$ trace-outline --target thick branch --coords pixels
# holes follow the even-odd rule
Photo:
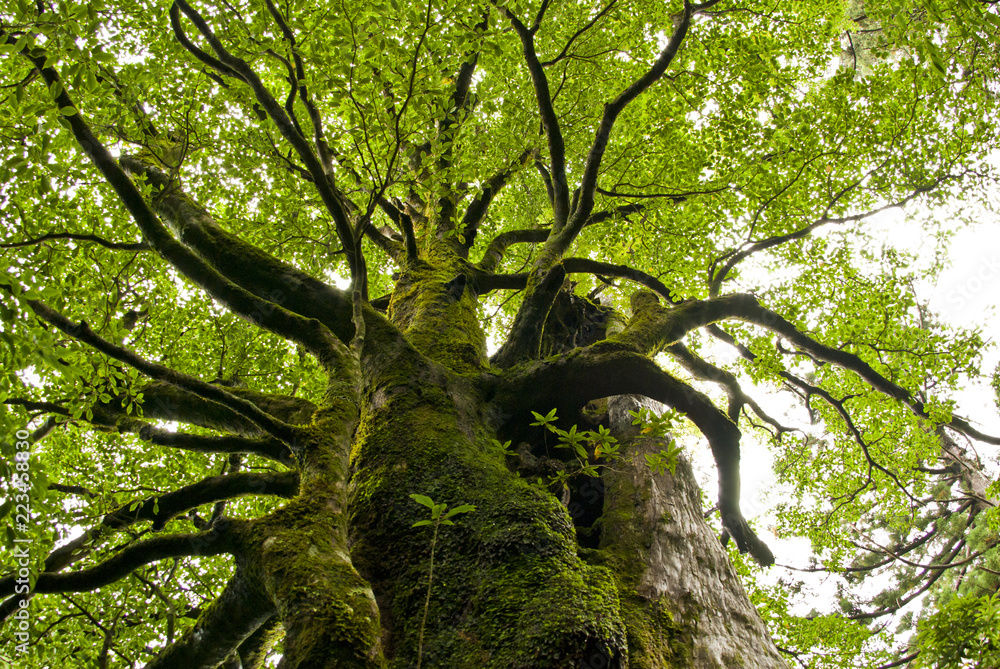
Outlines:
[[[750,552],[761,564],[770,565],[775,561],[770,551],[748,526],[740,510],[739,443],[741,434],[737,426],[703,394],[660,369],[654,362],[633,348],[609,339],[584,349],[578,349],[554,358],[535,362],[520,368],[506,377],[496,399],[503,413],[515,419],[541,407],[562,407],[567,412],[575,411],[589,401],[614,395],[639,394],[671,406],[692,420],[709,441],[719,473],[719,506],[724,527],[735,540],[741,552]]]
[[[281,631],[281,625],[278,617],[274,616],[264,623],[239,646],[238,653],[243,669],[259,669],[266,659],[268,654],[280,635]]]
[[[237,572],[220,595],[199,618],[196,624],[177,641],[160,652],[154,660],[145,665],[145,669],[216,669],[275,614],[275,608],[264,592],[238,569]]]
[[[122,157],[121,162],[130,172],[142,174],[159,192],[155,201],[158,213],[178,229],[183,243],[235,284],[266,301],[261,309],[262,315],[284,309],[322,322],[344,343],[350,342],[354,330],[351,318],[353,308],[349,295],[264,252],[225,230],[202,208],[180,192],[170,176],[134,157]],[[381,316],[370,310],[366,312],[367,325],[371,330],[387,324]],[[386,331],[384,336],[394,336]]]
[[[561,230],[562,225],[557,219],[555,231],[559,233],[551,242],[553,254],[561,255],[580,231],[592,213],[597,180],[601,164],[612,130],[617,119],[626,106],[661,78],[677,53],[687,33],[695,8],[690,5],[686,5],[666,46],[652,66],[645,74],[630,85],[613,100],[605,105],[604,112],[587,157],[581,181],[578,203],[565,230]]]
[[[554,220],[557,228],[566,224],[569,216],[569,191],[566,173],[566,158],[564,141],[552,100],[545,71],[538,59],[534,43],[534,36],[538,26],[527,27],[505,7],[501,9],[504,14],[512,24],[521,41],[524,58],[531,77],[541,120],[548,142],[551,169],[552,199]]]
[[[333,218],[338,236],[345,253],[354,280],[364,287],[365,282],[362,272],[363,264],[348,215],[340,194],[333,185],[321,162],[283,109],[250,66],[243,60],[229,53],[215,35],[202,16],[184,0],[176,0],[171,8],[171,17],[176,33],[182,33],[177,12],[179,8],[195,26],[212,48],[221,67],[196,55],[204,62],[216,68],[223,75],[238,78],[250,87],[257,101],[276,125],[279,131],[294,149],[313,178],[318,193],[326,208]]]
[[[527,284],[528,274],[524,273],[512,274],[496,274],[476,273],[472,278],[472,286],[477,295],[483,295],[496,290],[523,290]]]
[[[293,443],[296,433],[295,427],[276,419],[263,411],[253,403],[233,395],[222,388],[156,363],[148,362],[134,353],[95,334],[86,322],[76,324],[41,302],[32,300],[28,303],[39,317],[76,339],[93,347],[108,356],[130,365],[153,379],[170,383],[204,398],[226,406],[253,423],[272,436],[288,444]]]
[[[142,413],[145,418],[179,422],[247,437],[258,437],[262,436],[261,429],[239,414],[223,405],[205,401],[200,396],[168,383],[154,382],[142,387]],[[306,399],[261,393],[247,388],[226,388],[229,393],[254,404],[262,411],[288,424],[305,425],[310,423],[317,407]],[[145,423],[128,417],[119,400],[112,403],[93,405],[95,423],[135,432],[143,430]],[[280,462],[286,447],[272,448],[269,441],[246,440],[244,451],[238,442],[232,441],[233,450],[221,450],[217,452],[255,452],[256,444],[260,443],[260,454],[266,457],[275,456]],[[187,448],[184,435],[176,438],[182,443],[168,443],[171,438],[164,435],[165,444]],[[224,447],[226,442],[219,442],[219,447]],[[156,439],[160,438],[159,433],[154,433]]]
[[[467,115],[474,101],[470,93],[479,58],[479,51],[466,54],[466,60],[462,63],[456,76],[454,89],[448,103],[448,110],[438,125],[438,137],[442,142],[442,154],[438,161],[438,173],[445,173],[453,164],[454,146],[459,127]],[[441,203],[441,211],[447,228],[451,226],[451,219],[454,213],[454,203],[450,196],[446,196]],[[473,29],[481,35],[489,28],[489,10],[486,9],[482,20]]]
[[[211,530],[197,534],[182,534],[156,537],[129,545],[107,560],[97,565],[77,572],[63,573],[44,572],[38,576],[32,592],[37,593],[74,592],[92,591],[121,579],[139,567],[164,559],[192,556],[207,556],[231,553],[235,550],[232,521],[217,524]],[[8,596],[14,593],[14,577],[8,576],[0,580],[0,596]]]
[[[115,191],[153,249],[179,269],[182,273],[237,313],[293,341],[298,341],[320,355],[324,354],[326,346],[321,332],[307,320],[248,293],[230,281],[172,237],[147,204],[139,191],[108,151],[93,133],[63,88],[58,74],[52,67],[45,67],[45,56],[37,56],[24,51],[23,55],[38,68],[47,84],[61,89],[56,101],[62,111],[73,110],[72,114],[64,115],[78,143]]]
[[[563,265],[557,265],[546,272],[538,271],[540,275],[534,289],[525,298],[514,319],[510,334],[505,342],[491,359],[491,364],[500,368],[506,368],[527,360],[538,358],[543,328],[554,298],[563,285],[566,274]]]
[[[550,206],[554,206],[554,189],[550,173],[547,167],[538,159],[536,154],[536,160],[533,162],[535,167],[543,181]]]
[[[549,229],[525,229],[521,230],[514,230],[502,233],[491,241],[477,267],[485,272],[494,272],[501,262],[506,251],[511,245],[519,243],[528,243],[535,244],[544,242],[549,237]]]
[[[664,284],[657,278],[641,271],[625,265],[617,265],[595,261],[585,258],[565,258],[563,264],[567,273],[586,273],[609,277],[616,277],[625,278],[638,283],[650,289],[668,301],[675,304],[680,302],[679,298]]]
[[[209,503],[251,495],[268,495],[290,498],[298,491],[298,472],[265,473],[241,472],[232,474],[209,477],[198,482],[159,496],[154,496],[138,503],[128,504],[105,516],[100,525],[109,529],[118,529],[143,521],[152,521],[154,530],[161,530],[169,520],[187,511]]]
[[[204,453],[247,453],[261,456],[286,465],[293,464],[292,453],[287,445],[275,439],[254,439],[233,435],[211,436],[174,432],[136,420],[120,420],[116,426],[119,431],[134,432],[142,439],[159,446],[163,446]]]
[[[230,281],[258,298],[260,302],[252,305],[255,310],[248,319],[265,323],[287,311],[300,316],[299,301],[291,301],[289,293],[302,287],[330,301],[332,294],[340,293],[295,267],[277,259],[222,228],[209,213],[181,190],[176,179],[137,156],[123,156],[120,160],[122,167],[133,175],[141,175],[154,189],[153,205],[158,213],[176,231],[181,242]],[[308,332],[308,322],[299,320],[299,327]]]
[[[619,206],[612,210],[601,211],[593,213],[587,221],[584,226],[585,227],[621,217],[626,218],[629,214],[641,212],[647,207],[640,203],[632,203],[634,204],[623,205]]]
[[[580,273],[588,273],[602,277],[617,277],[629,279],[643,285],[674,304],[679,304],[680,300],[657,278],[625,265],[615,265],[582,258],[567,258],[561,263],[567,274]],[[529,277],[528,273],[508,274],[476,273],[473,278],[477,294],[483,294],[500,289],[510,289],[519,290],[525,288]],[[544,232],[527,230],[528,231],[514,231],[499,236],[495,242],[506,234]],[[527,238],[535,235],[522,235]]]
[[[474,244],[480,225],[487,213],[492,200],[508,182],[514,172],[524,166],[532,154],[532,150],[525,150],[514,162],[489,178],[479,194],[468,206],[462,219],[462,228],[464,241],[460,245],[466,256]]]
[[[133,509],[130,503],[104,516],[100,524],[87,530],[75,539],[51,552],[44,561],[43,573],[55,573],[83,559],[92,553],[92,544],[109,530],[119,530],[141,521],[152,521],[154,530],[162,529],[169,520],[184,512],[205,504],[241,496],[257,494],[275,495],[288,498],[294,495],[298,488],[298,474],[293,472],[267,474],[253,473],[241,473],[208,478],[175,491],[146,499]]]

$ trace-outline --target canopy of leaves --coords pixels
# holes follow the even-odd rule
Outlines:
[[[353,285],[379,309],[411,252],[429,253],[441,239],[462,250],[480,280],[479,322],[494,342],[505,342],[533,280],[524,270],[549,270],[552,239],[581,221],[558,256],[576,258],[575,291],[626,312],[629,295],[642,283],[673,304],[748,292],[789,326],[780,332],[750,318],[690,332],[681,348],[671,341],[662,364],[706,392],[740,428],[770,442],[784,499],[777,501],[776,535],[808,537],[816,559],[809,568],[839,575],[842,599],[798,618],[793,573],[781,587],[760,587],[754,596],[779,641],[807,667],[874,666],[921,650],[953,667],[976,648],[995,658],[996,640],[963,644],[945,633],[951,625],[995,625],[998,561],[995,489],[969,438],[997,446],[953,412],[953,391],[979,379],[983,334],[937,321],[913,288],[947,263],[940,245],[959,227],[970,212],[995,193],[1000,19],[993,3],[970,1],[715,0],[698,5],[648,0],[463,2],[435,0],[173,2],[155,0],[13,1],[0,10],[0,289],[0,434],[4,435],[0,487],[13,500],[18,429],[34,432],[30,474],[31,523],[8,527],[0,554],[9,566],[26,537],[36,575],[51,551],[115,511],[216,475],[283,470],[271,459],[153,447],[101,416],[100,407],[116,401],[127,416],[141,416],[150,378],[39,320],[36,300],[144,358],[205,380],[318,402],[327,386],[306,345],[258,327],[165,259],[94,165],[73,124],[84,122],[115,157],[141,156],[236,237],[331,285]],[[219,556],[157,562],[96,592],[54,594],[34,610],[35,666],[85,666],[75,650],[106,642],[100,657],[131,667],[144,662],[214,598],[232,568]],[[903,205],[922,225],[920,243],[894,247],[869,228],[876,213]],[[83,566],[99,563],[152,530],[141,522],[79,548]],[[910,648],[883,620],[925,600],[934,611]],[[784,391],[812,428],[786,427],[747,396]],[[281,502],[250,496],[229,501],[228,516],[260,517]],[[217,509],[209,504],[171,522],[170,532],[196,532]],[[254,72],[256,85],[220,61],[215,41]],[[139,175],[135,182],[153,205],[166,191]],[[680,32],[682,40],[660,75],[650,77]],[[290,136],[307,141],[317,171]],[[333,197],[318,187],[320,173],[336,185]],[[254,85],[269,92],[276,108],[267,107]]]

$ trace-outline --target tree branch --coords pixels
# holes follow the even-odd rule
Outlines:
[[[617,277],[629,279],[646,287],[658,294],[670,303],[678,304],[682,301],[664,284],[657,278],[641,271],[625,265],[616,265],[583,258],[565,258],[563,264],[567,273],[585,273],[611,277]]]
[[[538,59],[534,43],[534,37],[537,25],[529,29],[506,8],[500,9],[512,24],[521,41],[524,58],[532,80],[539,112],[548,143],[551,168],[552,199],[554,220],[557,228],[562,227],[569,218],[569,191],[566,174],[566,158],[564,140],[554,108],[545,71]]]
[[[221,228],[207,212],[177,190],[176,184],[169,176],[133,157],[123,157],[122,162],[129,170],[142,174],[159,192],[155,202],[160,214],[181,230],[182,241],[233,283],[266,301],[261,306],[262,316],[286,310],[323,323],[342,342],[349,343],[354,333],[352,318],[353,306],[349,295],[264,252]],[[379,330],[384,337],[398,337],[384,318],[373,310],[365,310],[368,330]]]
[[[495,272],[501,261],[506,250],[512,245],[518,243],[528,243],[535,244],[544,242],[548,238],[550,231],[546,229],[524,229],[522,230],[514,230],[502,233],[494,238],[489,244],[477,266],[481,270],[485,272]]]
[[[278,616],[273,616],[241,643],[237,651],[241,661],[242,669],[259,669],[264,663],[270,650],[278,639],[281,632],[281,624]]]
[[[733,317],[761,326],[780,335],[797,347],[809,353],[819,360],[835,364],[856,374],[876,390],[904,404],[917,416],[924,419],[930,418],[922,402],[915,398],[910,391],[892,382],[879,373],[860,357],[844,350],[828,346],[817,342],[798,330],[794,325],[776,313],[761,306],[755,300]],[[995,445],[1000,445],[1000,438],[981,433],[963,419],[952,415],[946,425],[956,431],[981,441]]]
[[[217,669],[235,652],[263,625],[274,616],[275,607],[260,586],[252,581],[238,568],[236,573],[219,596],[202,614],[195,625],[186,631],[178,641],[168,646],[146,665],[144,669]]]
[[[668,347],[667,351],[673,357],[687,370],[697,378],[710,381],[719,384],[726,390],[730,403],[728,416],[734,423],[738,423],[738,416],[740,408],[744,405],[748,405],[764,421],[774,427],[778,435],[794,430],[786,427],[766,413],[757,403],[743,391],[735,375],[724,369],[712,364],[691,352],[683,343],[678,342]]]
[[[203,453],[247,453],[261,456],[286,465],[294,464],[292,453],[287,445],[277,439],[251,439],[234,435],[208,436],[169,431],[135,419],[118,420],[116,427],[120,432],[130,432],[136,434],[142,439],[156,445]]]
[[[488,179],[480,193],[468,206],[462,220],[462,228],[464,241],[460,245],[465,258],[474,244],[478,232],[479,226],[486,215],[493,199],[508,182],[510,178],[516,170],[524,166],[532,153],[530,149],[522,152],[515,161]]]
[[[128,243],[122,242],[111,242],[96,235],[64,232],[51,232],[41,236],[21,241],[0,243],[0,248],[15,248],[36,245],[49,240],[63,239],[96,243],[111,250],[136,251],[144,251],[150,248],[145,242]]]
[[[538,271],[539,277],[534,289],[525,298],[515,317],[508,338],[490,360],[491,364],[501,369],[510,367],[526,360],[537,358],[540,353],[540,346],[544,324],[555,296],[562,287],[566,274],[565,268],[560,264],[544,272]]]
[[[921,195],[932,191],[951,177],[949,175],[934,180],[931,184],[915,189],[902,200],[859,214],[841,217],[832,217],[828,216],[830,207],[843,196],[847,189],[838,193],[821,217],[797,230],[747,244],[741,250],[731,252],[715,260],[710,267],[710,295],[713,297],[718,295],[721,285],[733,268],[749,256],[764,250],[807,237],[815,230],[826,225],[836,225],[860,221],[892,208],[902,207]],[[728,256],[728,258],[722,266],[716,270],[720,261]],[[862,183],[858,182],[852,186]]]
[[[61,90],[55,100],[62,111],[72,110],[73,114],[63,115],[78,143],[115,191],[139,227],[150,246],[193,281],[237,313],[289,339],[300,342],[320,357],[324,354],[328,345],[322,332],[313,323],[249,293],[230,281],[172,237],[144,200],[140,192],[86,123],[63,87],[58,73],[52,67],[45,67],[46,56],[33,55],[25,49],[21,54],[33,63],[49,86]],[[4,41],[10,41],[4,34]]]
[[[43,573],[55,573],[85,558],[93,552],[92,544],[107,532],[125,528],[142,521],[152,521],[154,531],[162,529],[169,520],[184,512],[202,505],[236,497],[257,494],[265,494],[291,498],[298,489],[298,474],[293,472],[263,474],[259,473],[241,473],[207,478],[199,482],[159,496],[154,496],[140,502],[138,507],[132,508],[134,503],[127,504],[104,516],[100,524],[87,530],[67,544],[53,550],[44,560]]]
[[[295,84],[294,86],[313,126],[314,140],[318,155],[325,174],[332,174],[333,164],[332,156],[325,140],[322,121],[319,111],[309,96],[307,88],[304,64],[302,59],[297,50],[294,34],[278,9],[271,0],[266,0],[267,9],[278,25],[283,37],[288,44],[293,57],[294,67],[292,74]]]
[[[142,387],[142,413],[145,418],[179,422],[251,438],[260,437],[263,433],[256,425],[226,406],[206,401],[200,396],[169,383],[155,382]],[[229,393],[254,404],[262,411],[286,423],[294,425],[308,425],[318,407],[307,400],[290,396],[266,394],[244,388],[225,388]],[[96,404],[92,406],[97,424],[138,433],[146,423],[128,416],[119,399],[109,404]],[[281,462],[285,445],[272,449],[269,442],[247,439],[242,445],[236,441],[229,441],[234,450],[222,450],[218,452],[253,452],[258,442],[263,450],[259,454],[269,457],[273,454]],[[184,442],[186,436],[180,436],[180,442]],[[170,438],[164,435],[163,439],[169,442]],[[239,450],[244,444],[247,450]],[[220,447],[227,442],[219,442]]]
[[[345,207],[340,194],[334,186],[321,161],[312,150],[286,113],[257,75],[244,60],[229,53],[215,35],[203,17],[184,0],[175,0],[170,10],[172,23],[175,27],[175,33],[181,32],[178,10],[182,12],[195,26],[212,48],[217,59],[206,60],[195,53],[196,57],[218,70],[221,74],[236,78],[249,86],[258,102],[275,124],[282,135],[294,149],[313,178],[317,191],[327,210],[333,217],[338,237],[344,249],[353,280],[365,292],[366,280],[363,274],[364,263]]]
[[[719,506],[724,527],[735,540],[740,552],[748,552],[763,565],[774,564],[773,554],[746,523],[739,506],[740,490],[740,432],[737,426],[703,394],[660,369],[653,361],[632,347],[624,346],[613,337],[588,347],[520,367],[505,376],[495,401],[503,414],[516,421],[541,407],[558,407],[566,415],[578,410],[589,401],[614,395],[640,394],[672,407],[689,418],[708,439],[719,474]]]
[[[633,294],[633,307],[634,315],[627,328],[613,339],[648,353],[655,352],[677,341],[692,329],[708,326],[723,319],[734,319],[757,325],[780,335],[795,346],[822,361],[835,364],[856,374],[876,390],[904,404],[918,417],[929,420],[929,415],[923,404],[906,389],[892,382],[880,374],[859,356],[844,350],[819,343],[798,330],[794,325],[776,313],[761,306],[754,296],[746,294],[736,294],[705,300],[688,302],[669,310],[660,306],[654,295],[640,293]],[[952,416],[946,425],[961,433],[986,443],[1000,445],[1000,438],[981,433],[962,418]],[[738,346],[733,339],[718,328],[709,328],[713,334],[721,333],[725,340]],[[754,356],[745,347],[741,347],[745,355]]]
[[[251,495],[265,495],[291,498],[297,493],[299,476],[297,472],[264,473],[240,472],[210,477],[168,493],[125,505],[104,517],[100,526],[109,529],[120,529],[141,521],[151,521],[154,532],[163,529],[168,521],[187,511],[209,503]]]
[[[643,285],[674,304],[681,304],[680,300],[657,278],[625,265],[614,265],[584,258],[565,258],[562,264],[566,274],[581,273],[593,274],[602,277],[617,277],[629,279]],[[478,295],[499,289],[525,289],[529,277],[528,273],[511,274],[492,274],[481,272],[474,275],[473,282]],[[537,236],[523,233],[545,233],[546,231],[523,230],[504,233],[493,241],[499,243],[497,248],[502,248],[509,239],[501,239],[506,235],[517,237],[516,241],[525,241]],[[491,265],[486,258],[476,269]],[[500,253],[495,248],[491,253],[493,258]]]
[[[79,592],[95,590],[118,580],[140,567],[163,559],[192,556],[209,556],[235,552],[236,546],[234,539],[234,520],[224,523],[218,523],[209,531],[196,534],[180,534],[157,537],[133,543],[98,565],[75,572],[65,573],[44,572],[39,574],[33,589],[34,593]],[[0,596],[8,596],[14,593],[14,576],[7,576],[0,580]]]
[[[551,253],[561,255],[583,227],[593,210],[595,190],[601,163],[614,125],[618,117],[628,104],[644,92],[663,76],[679,49],[687,33],[692,16],[696,9],[687,3],[666,46],[652,66],[645,74],[630,85],[613,100],[605,105],[601,121],[587,156],[581,180],[578,203],[566,228],[557,220],[554,230],[558,234],[548,243],[553,246]]]
[[[573,34],[556,57],[541,63],[542,67],[549,67],[559,62],[566,56],[569,49],[576,40],[595,25],[605,14],[613,8],[618,0],[612,0],[603,8],[587,23]]]
[[[38,316],[72,337],[93,347],[108,356],[130,365],[153,379],[163,381],[187,390],[203,398],[222,404],[255,424],[267,433],[287,444],[293,444],[297,434],[296,428],[267,414],[253,403],[233,395],[222,388],[156,363],[148,362],[132,352],[108,341],[94,333],[86,322],[74,323],[46,305],[36,300],[29,300],[28,303]]]

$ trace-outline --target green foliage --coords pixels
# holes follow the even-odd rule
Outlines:
[[[640,426],[640,434],[646,436],[659,439],[667,442],[667,447],[656,453],[645,454],[646,463],[656,474],[661,475],[668,471],[673,475],[676,471],[679,456],[684,451],[671,433],[671,429],[676,429],[677,422],[680,417],[676,411],[668,410],[659,415],[647,409],[638,412],[629,410],[629,414],[633,417],[632,424]]]
[[[919,569],[901,562],[875,568],[881,554],[858,545],[907,545],[932,530],[938,533],[910,560],[920,565],[936,559],[936,549],[962,539],[966,557],[980,551],[963,580],[949,573],[930,590],[926,605],[941,612],[917,618],[923,663],[972,661],[972,640],[947,641],[949,626],[988,633],[996,602],[965,590],[996,586],[998,511],[988,509],[966,524],[968,491],[946,473],[936,428],[961,412],[950,392],[979,382],[988,333],[939,321],[917,289],[934,281],[948,261],[942,245],[990,199],[998,176],[988,156],[999,145],[997,80],[1000,26],[996,4],[971,0],[767,0],[745,7],[721,3],[696,19],[667,76],[626,108],[608,143],[598,179],[597,211],[642,204],[641,214],[616,215],[582,230],[571,255],[649,272],[686,301],[745,290],[826,347],[852,354],[920,400],[926,419],[838,365],[817,362],[758,326],[730,321],[724,327],[752,356],[721,354],[708,337],[693,332],[684,342],[756,394],[787,388],[792,375],[833,398],[794,385],[807,406],[795,409],[795,431],[778,431],[748,408],[737,418],[747,456],[755,434],[768,441],[775,463],[773,530],[780,538],[807,538],[818,567],[838,573],[841,600],[804,619],[796,605],[797,582],[760,586],[753,594],[779,638],[818,667],[876,666],[907,650],[889,638],[896,626],[844,618],[894,601],[919,587]],[[156,446],[97,420],[108,403],[120,402],[128,418],[145,416],[147,377],[42,324],[27,301],[36,298],[140,355],[202,379],[242,380],[255,390],[319,401],[326,391],[324,373],[306,351],[236,315],[148,249],[130,216],[66,129],[78,111],[114,155],[142,154],[164,168],[226,231],[318,279],[336,285],[350,274],[321,199],[272,121],[261,121],[253,94],[237,80],[221,85],[171,34],[167,0],[60,0],[51,4],[14,0],[0,10],[0,124],[0,494],[0,517],[10,521],[16,455],[9,436],[55,417],[57,428],[30,450],[31,560],[36,573],[48,552],[114,510],[226,471],[226,457]],[[468,259],[475,264],[491,239],[505,232],[551,227],[552,207],[536,162],[549,162],[520,42],[496,8],[533,17],[541,2],[298,1],[278,3],[299,38],[292,50],[260,1],[201,2],[223,40],[295,115],[307,138],[317,130],[285,67],[295,53],[306,63],[299,84],[315,103],[334,162],[331,178],[360,211],[371,210],[371,229],[395,228],[376,200],[413,204],[431,222],[446,203],[465,206],[488,180],[527,151],[493,201]],[[534,38],[551,85],[570,177],[581,175],[605,105],[648,69],[682,5],[681,1],[552,2]],[[95,593],[74,594],[74,609],[102,621],[128,621],[114,651],[138,659],[174,636],[184,616],[205,606],[233,571],[222,558],[155,564]],[[562,429],[554,409],[531,422],[569,465],[542,486],[564,490],[575,476],[593,477],[627,456],[608,430]],[[41,594],[34,602],[36,632],[53,629],[33,650],[32,666],[85,666],[95,659],[77,651],[95,638],[80,613],[58,622],[65,601]],[[655,473],[673,472],[680,452],[678,413],[632,415],[642,434],[664,440],[666,448],[645,458]],[[498,343],[508,332],[522,296],[500,290],[478,296],[478,319]],[[590,292],[625,313],[633,283],[614,277],[573,274],[578,295]],[[371,296],[390,294],[402,264],[364,238]],[[872,228],[871,213],[903,206],[920,240],[888,240]],[[429,512],[415,527],[433,527],[432,556],[439,527],[472,510],[411,496]],[[451,126],[455,72],[478,53],[468,106]],[[496,271],[516,275],[538,259],[537,245],[515,243],[502,257]],[[96,541],[77,568],[93,566],[150,529],[144,525],[122,541]],[[229,502],[233,516],[259,517],[279,503],[254,497]],[[43,54],[63,82],[46,86],[20,51]],[[892,582],[874,600],[859,567]],[[275,471],[283,466],[249,455],[246,469]],[[420,251],[431,247],[441,231],[418,229]],[[167,533],[195,531],[192,518],[171,520]],[[14,530],[2,539],[1,564],[11,564]],[[184,425],[192,436],[216,435],[215,429]],[[275,285],[267,297],[281,305],[286,287]],[[54,102],[61,89],[72,95],[73,108]],[[491,442],[503,456],[515,456],[510,443]],[[714,386],[706,391],[720,408],[727,402]],[[452,227],[439,237],[460,240],[465,231]],[[1000,405],[999,369],[990,380]]]
[[[575,459],[575,468],[556,472],[544,485],[567,491],[570,479],[576,476],[598,477],[602,468],[610,466],[623,458],[618,441],[606,427],[599,425],[597,430],[578,431],[577,425],[573,425],[567,430],[557,427],[556,409],[552,409],[545,415],[532,411],[535,420],[531,426],[540,427],[557,436],[556,448],[570,449]],[[654,438],[667,442],[666,447],[658,453],[645,455],[646,463],[658,476],[668,472],[675,474],[679,456],[684,450],[671,434],[671,430],[676,428],[681,416],[675,411],[667,409],[660,415],[648,410],[640,412],[628,411],[633,418],[632,424],[641,426],[639,432],[642,436]]]
[[[988,596],[967,596],[954,598],[935,613],[920,621],[915,641],[920,653],[916,666],[940,669],[987,669],[1000,665],[1000,595],[995,594]]]
[[[435,504],[429,497],[418,494],[411,494],[410,497],[418,503],[426,507],[430,510],[430,519],[424,519],[414,523],[413,527],[432,525],[436,527],[439,525],[452,525],[455,523],[449,519],[457,515],[470,512],[475,510],[475,506],[467,504],[457,506],[449,509],[446,504]]]

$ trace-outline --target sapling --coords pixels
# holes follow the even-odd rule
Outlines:
[[[429,564],[428,583],[423,614],[418,636],[418,652],[417,669],[421,668],[423,636],[428,614],[433,580],[434,560],[438,533],[440,525],[455,525],[450,518],[463,513],[474,511],[476,507],[469,504],[459,505],[449,510],[446,504],[437,504],[430,498],[424,495],[416,494],[409,494],[412,499],[430,510],[431,518],[416,521],[412,527],[433,526]]]

